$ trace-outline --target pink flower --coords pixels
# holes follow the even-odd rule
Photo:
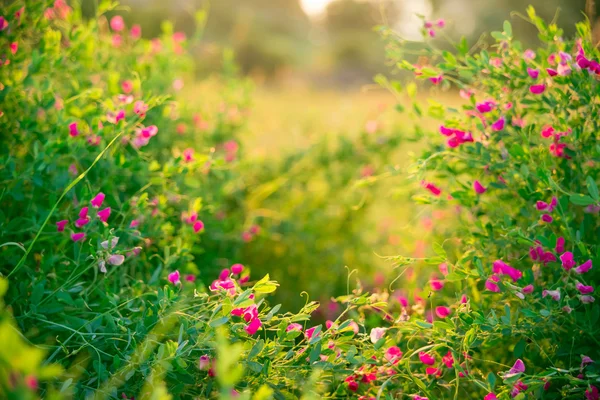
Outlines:
[[[591,357],[585,355],[581,355],[582,360],[580,368],[583,369],[586,365],[596,362],[590,358]]]
[[[88,207],[84,207],[80,210],[79,215],[79,217],[82,218],[86,218],[88,213]]]
[[[476,109],[481,113],[486,113],[491,111],[495,108],[496,104],[496,102],[487,100],[489,101],[482,102],[476,104]]]
[[[294,331],[298,331],[301,332],[303,328],[301,324],[295,323],[290,323],[286,328],[286,332]]]
[[[79,135],[80,131],[79,133],[77,126],[77,122],[72,122],[74,123],[69,124],[69,133],[71,137],[75,137]]]
[[[505,376],[506,377],[514,376],[515,375],[520,373],[524,373],[526,368],[525,367],[524,363],[521,359],[517,359],[512,367]]]
[[[441,290],[444,286],[444,282],[440,280],[434,279],[430,281],[430,285],[432,290],[437,291]]]
[[[443,78],[443,76],[441,75],[437,75],[439,76],[429,78],[429,79],[432,84],[437,85],[442,82]]]
[[[74,163],[69,165],[68,170],[69,173],[74,176],[78,173],[77,167]]]
[[[91,205],[95,208],[100,208],[105,198],[105,195],[101,192],[99,192],[91,201]]]
[[[586,389],[585,394],[586,400],[599,400],[600,398],[600,394],[598,388],[595,386],[591,385],[589,389]]]
[[[198,363],[199,368],[201,371],[205,371],[209,369],[210,367],[211,361],[209,356],[207,355],[201,355],[199,359],[199,365]]]
[[[117,48],[121,46],[122,42],[122,36],[119,34],[113,34],[112,37],[112,45]]]
[[[115,15],[110,21],[110,25],[113,30],[119,32],[123,30],[125,25],[122,17],[118,15]]]
[[[522,276],[522,272],[512,267],[500,260],[496,260],[493,264],[493,273],[498,274],[507,275],[512,278],[514,282],[518,281]]]
[[[448,266],[446,262],[439,264],[438,268],[441,274],[445,276],[449,273]]]
[[[74,233],[71,235],[71,239],[75,242],[82,241],[85,237],[85,233]]]
[[[68,223],[68,220],[61,220],[56,223],[58,233],[59,232],[63,232],[65,228],[65,227]]]
[[[173,284],[173,285],[177,285],[181,284],[180,278],[180,274],[178,270],[175,270],[175,271],[169,274],[168,273],[168,278],[169,282]]]
[[[558,253],[563,253],[565,250],[565,239],[562,237],[558,237],[556,241],[555,252]]]
[[[588,272],[592,267],[592,260],[588,260],[574,269],[577,274],[582,274]]]
[[[124,93],[128,94],[129,93],[133,90],[133,85],[131,81],[130,80],[126,80],[121,83],[121,87]],[[131,100],[133,100],[132,98]]]
[[[254,335],[262,325],[262,323],[259,318],[255,318],[245,327],[245,331],[246,331],[248,335]]]
[[[485,396],[483,400],[497,400],[497,399],[496,395],[492,392],[489,393]]]
[[[555,129],[550,125],[546,125],[542,128],[541,135],[541,136],[545,138],[549,138],[553,136],[555,132]]]
[[[124,261],[125,257],[122,255],[114,254],[116,255],[111,255],[107,260],[108,263],[114,266],[118,266],[122,264]]]
[[[491,125],[492,130],[496,131],[500,131],[504,129],[505,125],[505,118],[503,117],[501,117]]]
[[[436,36],[436,34],[434,30],[433,29],[429,29],[427,32],[430,37],[432,37],[432,38]]]
[[[359,386],[359,384],[355,381],[354,376],[350,376],[346,378],[345,381],[347,383],[349,391],[355,392],[358,390]]]
[[[424,188],[431,192],[434,196],[439,196],[441,193],[441,189],[440,189],[434,184],[429,182],[423,181],[422,180],[421,184]]]
[[[229,269],[224,269],[220,272],[219,277],[219,279],[222,281],[228,279],[230,274],[230,273]]]
[[[529,89],[532,94],[542,94],[545,90],[545,84],[538,84],[536,85],[531,85]]]
[[[305,333],[306,338],[310,340],[312,338],[317,327],[317,325],[306,330]],[[320,333],[319,334],[320,336]]]
[[[445,318],[449,316],[451,312],[451,310],[449,307],[443,306],[439,306],[435,308],[435,312],[438,317],[441,318]]]
[[[528,67],[527,70],[528,75],[532,78],[535,79],[537,79],[539,75],[539,70],[531,68]]]
[[[474,189],[477,194],[481,194],[485,193],[487,189],[477,180],[476,179],[473,183],[473,187]]]
[[[466,294],[463,294],[460,299],[460,303],[463,304],[467,304],[468,302],[468,298]]]
[[[139,100],[134,103],[134,107],[133,109],[134,113],[141,117],[144,117],[149,107],[147,104],[140,100]]]
[[[187,274],[185,277],[185,280],[188,282],[194,282],[196,278],[195,275],[191,274]]]
[[[187,149],[183,150],[182,154],[184,162],[188,163],[194,161],[194,149],[190,148],[185,148]]]
[[[103,222],[107,222],[111,212],[111,208],[109,207],[106,208],[102,210],[97,213],[99,219]]]
[[[429,375],[434,375],[438,377],[440,377],[441,376],[443,371],[440,369],[432,367],[427,367],[426,370],[426,374]]]
[[[24,382],[25,384],[30,390],[35,391],[37,390],[39,385],[38,380],[35,376],[31,375],[29,375],[24,378]]]
[[[132,26],[130,31],[130,35],[132,39],[137,40],[140,38],[141,38],[141,32],[142,34],[141,26],[138,24],[136,24]]]
[[[562,265],[563,268],[567,271],[568,271],[574,267],[576,263],[575,263],[572,252],[565,252],[559,257],[561,261]]]
[[[140,222],[139,220],[135,219],[133,220],[132,220],[129,226],[131,228],[135,228],[139,226]]]
[[[377,327],[372,329],[370,333],[370,339],[372,343],[376,343],[384,336],[387,329],[385,328]]]
[[[532,50],[531,49],[527,49],[523,54],[523,58],[526,60],[531,60],[535,58],[536,57],[536,53]]]
[[[90,218],[86,216],[87,217],[77,219],[74,224],[77,228],[80,228],[86,225],[90,222]]]
[[[436,22],[437,27],[442,28],[446,27],[445,26],[445,20],[440,18]]]
[[[386,351],[384,355],[384,358],[389,362],[393,364],[396,364],[401,359],[403,354],[399,347],[395,346],[390,346]]]
[[[419,354],[419,358],[422,363],[428,365],[434,365],[435,363],[435,358],[429,354],[424,352],[420,352]]]
[[[194,232],[197,233],[203,230],[204,230],[204,224],[202,221],[198,220],[195,223],[194,221],[193,228]]]
[[[11,53],[14,55],[18,50],[18,42],[13,42],[9,45]]]
[[[237,275],[241,273],[242,272],[244,267],[243,266],[242,264],[236,263],[231,266],[231,271],[232,273]]]
[[[549,68],[546,69],[546,70],[549,76],[553,77],[558,75],[558,73],[555,69]]]
[[[446,355],[445,355],[442,357],[442,361],[445,365],[448,368],[452,368],[454,364],[454,359],[451,351],[449,350]]]
[[[544,214],[541,216],[541,220],[546,223],[551,223],[553,221],[553,217],[549,214]]]
[[[588,294],[593,292],[594,290],[595,289],[591,286],[586,286],[579,282],[576,282],[576,289],[582,294]]]
[[[596,299],[592,296],[588,295],[584,295],[580,296],[581,303],[588,304],[593,303],[595,300]]]
[[[542,297],[545,298],[546,296],[550,296],[553,300],[558,301],[560,300],[561,296],[560,292],[560,288],[556,290],[543,290],[542,293]]]
[[[531,294],[533,292],[534,288],[534,286],[530,284],[522,288],[522,293],[527,294]]]
[[[499,279],[496,275],[492,275],[486,280],[485,285],[485,289],[495,293],[499,293],[500,289],[496,282],[500,281],[499,280]]]

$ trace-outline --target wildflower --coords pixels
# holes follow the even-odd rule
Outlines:
[[[187,149],[183,150],[182,154],[184,162],[188,163],[194,161],[194,149],[190,148],[185,148]]]
[[[563,253],[565,250],[565,239],[562,237],[558,237],[556,241],[555,252],[558,253]]]
[[[95,208],[100,208],[105,198],[105,195],[101,192],[100,192],[90,201],[91,205]]]
[[[575,263],[572,252],[565,252],[559,257],[561,261],[563,269],[564,268],[567,272],[575,266]]]
[[[68,220],[61,220],[56,223],[58,233],[59,232],[63,232],[65,228],[65,227],[68,223]]]
[[[74,123],[69,124],[69,133],[71,137],[75,137],[79,135],[80,131],[79,133],[77,126],[77,122],[72,122]]]
[[[141,117],[144,117],[149,107],[148,106],[144,101],[139,100],[134,103],[134,107],[133,109],[134,113]]]
[[[496,282],[500,281],[498,276],[494,274],[487,279],[485,283],[485,289],[495,293],[499,293],[500,289]]]
[[[441,75],[437,75],[439,76],[429,78],[430,82],[435,85],[437,85],[441,83],[443,79],[443,76]]]
[[[473,187],[474,189],[477,194],[481,194],[485,193],[487,189],[477,180],[476,179],[473,183]]]
[[[355,380],[354,376],[350,376],[346,378],[345,381],[347,384],[348,388],[350,391],[355,392],[358,390],[359,386],[359,385]]]
[[[69,173],[74,176],[78,173],[77,167],[74,163],[69,165],[68,170]]]
[[[491,111],[495,108],[496,104],[496,102],[488,100],[488,101],[481,102],[476,104],[476,109],[481,113],[486,113]]]
[[[111,208],[109,207],[106,208],[102,210],[97,213],[99,219],[103,222],[107,222],[111,212]]]
[[[560,288],[559,288],[555,290],[548,290],[544,289],[542,292],[542,297],[544,298],[549,295],[553,300],[558,301],[560,300],[561,296],[560,292]]]
[[[38,380],[35,376],[31,375],[29,375],[24,378],[25,385],[26,385],[30,390],[35,391],[38,389],[39,383],[38,385]]]
[[[449,350],[446,355],[445,355],[442,357],[442,361],[445,365],[448,368],[452,368],[454,364],[454,359],[451,351]]]
[[[386,329],[387,328],[383,328],[377,327],[372,329],[370,333],[370,339],[372,343],[376,343],[385,335]]]
[[[460,299],[460,303],[463,304],[467,304],[468,302],[468,298],[466,294],[463,294]]]
[[[194,282],[196,278],[195,275],[191,274],[187,274],[185,277],[185,280],[188,282]]]
[[[532,78],[535,79],[537,79],[539,75],[539,70],[531,68],[528,67],[527,70],[528,75]]]
[[[427,369],[426,367],[426,374],[429,375],[435,375],[436,377],[440,377],[442,374],[442,370],[437,368],[432,367],[428,367]]]
[[[109,264],[114,265],[112,266],[117,266],[121,265],[124,261],[125,257],[122,255],[115,254],[110,256],[109,256],[107,260]]]
[[[230,273],[229,269],[224,269],[220,272],[219,277],[220,280],[225,280],[229,278]]]
[[[302,330],[302,325],[298,323],[290,323],[286,328],[286,332],[294,331],[298,331],[301,332]]]
[[[551,215],[547,214],[543,214],[541,218],[542,221],[546,223],[551,223],[553,221],[553,217]]]
[[[562,310],[567,313],[570,314],[572,312],[572,308],[567,305],[563,307]]]
[[[204,224],[202,221],[198,220],[193,225],[193,229],[195,233],[197,233],[203,230],[204,230]]]
[[[435,363],[435,358],[429,354],[424,352],[419,352],[419,358],[422,363],[428,365],[434,365]]]
[[[441,290],[444,286],[444,282],[440,280],[434,279],[430,281],[430,285],[432,290],[437,291]]]
[[[585,304],[589,304],[594,302],[595,300],[596,299],[592,296],[588,295],[581,295],[580,298],[581,302]]]
[[[427,30],[428,35],[433,38],[437,35],[436,34],[434,30],[432,29],[428,29],[430,30]]]
[[[74,242],[81,241],[85,238],[85,233],[79,232],[81,233],[73,233],[71,236],[71,238]]]
[[[460,89],[459,94],[463,99],[469,99],[475,94],[473,90],[471,89]]]
[[[533,94],[542,94],[545,90],[545,84],[538,84],[534,85],[531,85],[529,89],[529,91]]]
[[[493,264],[493,272],[496,274],[508,275],[512,278],[514,282],[518,281],[522,276],[522,272],[512,267],[500,260],[496,260]]]
[[[386,351],[384,355],[384,358],[389,362],[393,364],[396,364],[401,359],[403,354],[399,347],[395,346],[390,346]]]
[[[547,68],[546,70],[549,76],[553,77],[558,75],[558,74],[557,70],[551,68]]]
[[[119,237],[114,237],[110,240],[110,249],[111,249],[115,248],[118,243],[119,239]],[[104,241],[100,243],[101,247],[105,249],[109,249],[109,241],[107,240]]]
[[[180,285],[181,283],[180,278],[180,274],[178,270],[177,270],[169,274],[168,275],[168,280],[174,285]]]
[[[517,359],[509,371],[504,376],[505,379],[509,377],[514,376],[521,373],[524,373],[526,368],[524,363],[521,359]]]
[[[596,362],[589,357],[584,355],[581,355],[582,360],[580,368],[583,369],[586,365]]]
[[[241,273],[243,270],[243,265],[238,263],[231,265],[231,271],[232,273],[237,275]]]
[[[122,17],[118,15],[115,15],[110,21],[110,27],[115,31],[119,32],[123,30],[125,25]]]
[[[532,50],[531,49],[527,49],[523,54],[523,58],[526,60],[531,60],[535,58],[536,57],[536,53]]]
[[[211,361],[209,356],[205,354],[199,357],[199,361],[198,366],[201,371],[205,371],[209,369],[210,367]]]
[[[592,267],[592,261],[590,260],[588,260],[574,269],[577,274],[582,274],[588,272]]]
[[[534,286],[530,284],[522,288],[522,293],[527,294],[531,294],[533,292],[534,288]]]
[[[75,226],[78,228],[80,228],[86,225],[90,222],[90,218],[87,216],[80,218],[75,221]]]
[[[591,286],[586,286],[579,282],[576,282],[576,289],[582,294],[588,294],[593,292],[594,290],[595,289]]]
[[[245,331],[250,335],[254,335],[262,325],[262,323],[259,318],[254,318],[256,319],[251,320],[249,324],[245,327]]]
[[[128,94],[129,93],[133,90],[133,85],[131,81],[130,80],[126,80],[121,83],[121,87],[124,93]]]
[[[504,129],[505,125],[505,118],[503,117],[501,117],[491,125],[492,130],[496,131],[500,131]]]
[[[139,24],[135,24],[131,27],[130,31],[130,35],[133,40],[138,40],[140,37],[141,39],[141,27]]]
[[[599,400],[600,398],[600,394],[598,388],[595,386],[591,385],[590,388],[586,389],[585,394],[586,400]]]
[[[129,227],[133,229],[134,228],[138,227],[140,223],[140,221],[136,219],[133,219],[130,224]]]
[[[445,318],[449,316],[451,312],[450,308],[445,306],[439,306],[435,308],[435,312],[438,317],[441,318]]]
[[[119,34],[113,34],[112,37],[112,45],[117,48],[121,46],[122,42],[122,36]]]
[[[441,193],[441,189],[440,189],[434,184],[429,182],[423,181],[422,180],[421,184],[424,188],[431,192],[434,196],[439,196]]]
[[[15,55],[18,50],[18,42],[12,42],[9,46],[12,54]]]
[[[437,27],[442,28],[446,27],[445,26],[445,20],[440,18],[436,22]]]
[[[492,392],[489,393],[485,396],[483,400],[497,400],[497,399],[496,395]]]

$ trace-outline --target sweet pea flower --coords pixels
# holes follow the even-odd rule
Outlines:
[[[79,232],[81,233],[74,233],[71,235],[71,239],[75,242],[81,241],[84,240],[85,236],[85,233]]]
[[[530,284],[522,288],[522,293],[527,294],[531,294],[533,291],[534,290],[534,286]]]
[[[119,15],[115,15],[110,21],[110,25],[112,30],[119,32],[123,30],[125,25],[123,18]]]
[[[444,288],[444,282],[440,280],[434,279],[430,281],[430,283],[431,289],[434,291],[438,291]]]
[[[588,294],[593,292],[594,291],[594,287],[592,286],[586,286],[579,282],[576,282],[576,289],[582,294]]]
[[[134,113],[141,117],[144,117],[149,107],[144,101],[139,100],[134,103],[134,107],[133,109]]]
[[[0,16],[0,31],[2,31],[8,28],[9,24],[7,20],[4,16]]]
[[[539,75],[539,70],[531,68],[528,67],[527,70],[528,75],[532,78],[535,79],[537,79]]]
[[[312,338],[317,327],[317,325],[306,330],[305,333],[306,338],[310,340]],[[320,331],[319,334],[317,335],[320,335]]]
[[[600,398],[600,393],[597,387],[592,385],[591,385],[589,389],[586,389],[585,394],[586,400],[599,400]]]
[[[526,369],[524,363],[521,359],[517,359],[509,371],[504,375],[504,379],[505,378],[517,375],[517,374],[524,373]]]
[[[258,318],[254,318],[244,329],[248,335],[254,335],[262,325],[262,321]]]
[[[80,228],[86,225],[90,222],[90,218],[86,216],[87,217],[77,219],[74,224],[78,228]]]
[[[110,256],[109,256],[107,260],[108,263],[114,266],[118,266],[122,264],[124,261],[125,257],[122,255],[115,254]]]
[[[120,47],[122,43],[122,36],[119,34],[113,34],[112,37],[112,43],[113,47]]]
[[[588,260],[574,269],[577,274],[582,274],[587,272],[592,269],[592,260]]]
[[[478,194],[482,194],[486,192],[487,188],[486,188],[477,180],[476,179],[473,183],[473,187],[477,195]]]
[[[435,363],[435,357],[434,357],[427,353],[423,352],[419,352],[419,358],[422,363],[426,365],[434,365]]]
[[[443,306],[437,306],[435,309],[435,311],[436,315],[440,318],[445,318],[449,316],[451,312],[451,310],[449,307]]]
[[[395,364],[401,360],[403,354],[399,347],[395,346],[390,346],[386,351],[384,355],[384,358],[389,362],[393,364]]]
[[[541,217],[541,220],[546,223],[551,223],[553,221],[553,217],[551,215],[547,214],[543,214]]]
[[[451,351],[449,350],[446,355],[445,355],[442,357],[442,361],[445,365],[448,368],[452,368],[454,364],[454,359]]]
[[[424,181],[421,182],[422,187],[423,187],[429,191],[435,196],[439,196],[441,193],[441,189],[440,189],[434,184],[430,182]]]
[[[139,226],[140,225],[140,221],[137,219],[133,219],[130,223],[129,227],[133,229]]]
[[[114,248],[115,248],[118,243],[119,239],[119,237],[114,237],[110,239],[110,242],[107,240],[101,242],[100,244],[102,248],[109,250]],[[110,249],[109,248],[109,242],[110,244]]]
[[[563,269],[567,270],[568,271],[573,268],[576,264],[574,260],[573,253],[571,252],[565,252],[559,257],[561,261]]]
[[[169,274],[168,275],[168,281],[174,285],[180,285],[181,283],[180,278],[180,274],[178,270],[175,270],[175,271]]]
[[[494,274],[487,279],[485,283],[485,289],[492,292],[496,293],[500,293],[500,289],[497,283],[499,280],[498,276]]]
[[[56,223],[58,233],[59,232],[63,232],[65,228],[65,227],[68,223],[68,220],[61,220]]]
[[[183,152],[182,151],[183,161],[187,163],[195,161],[194,160],[194,149],[190,148],[186,148]]]
[[[9,46],[10,50],[13,55],[15,55],[18,50],[18,42],[12,42]]]
[[[488,100],[488,101],[481,102],[476,104],[476,109],[481,113],[486,113],[492,111],[495,107],[497,102]]]
[[[560,288],[559,288],[555,290],[546,290],[546,289],[542,291],[542,297],[545,298],[546,296],[550,296],[553,300],[558,301],[560,301],[561,296],[560,292]]]
[[[526,60],[531,60],[535,58],[536,57],[536,53],[532,50],[531,49],[527,49],[523,54],[523,58]]]
[[[124,93],[126,94],[130,93],[133,89],[133,84],[130,80],[126,80],[121,83],[121,87]]]
[[[231,271],[232,273],[237,275],[241,273],[242,272],[244,267],[243,266],[242,264],[236,263],[231,266]]]
[[[385,328],[377,327],[372,329],[370,333],[370,339],[372,343],[376,343],[384,336],[387,329]]]
[[[346,378],[345,381],[347,384],[348,388],[350,391],[355,392],[358,390],[359,386],[359,385],[355,380],[354,376],[350,376]]]
[[[522,272],[510,266],[501,260],[496,260],[493,264],[493,273],[498,274],[507,275],[512,278],[515,283],[522,277]]]
[[[542,94],[545,90],[545,84],[538,84],[534,85],[531,85],[529,89],[529,91],[533,94]]]
[[[228,269],[224,269],[220,272],[219,277],[220,280],[224,280],[228,279],[228,278],[230,274],[230,270]]]
[[[90,201],[91,205],[95,208],[100,208],[105,198],[105,195],[101,192],[100,192]]]
[[[436,375],[434,376],[439,377],[441,376],[443,371],[440,369],[432,367],[427,367],[426,370],[426,374],[429,375]]]
[[[565,239],[562,237],[558,237],[556,241],[555,252],[558,253],[563,253],[565,250]]]
[[[503,117],[501,117],[491,125],[492,130],[496,131],[500,131],[504,129],[505,125],[505,118]]]
[[[135,24],[131,27],[130,31],[130,35],[133,40],[137,40],[141,38],[141,36],[142,30],[140,25],[139,24]]]
[[[437,27],[442,28],[444,28],[446,23],[445,24],[445,20],[440,18],[436,22]]]
[[[443,76],[441,75],[437,75],[439,76],[429,78],[430,82],[435,85],[437,85],[441,83],[443,79]]]
[[[581,355],[582,360],[580,368],[583,369],[586,365],[596,362],[590,358],[591,357],[585,355]]]
[[[201,371],[205,371],[209,369],[210,367],[211,361],[209,356],[205,354],[205,355],[200,356],[198,366]]]
[[[204,224],[202,221],[198,220],[199,221],[194,222],[193,227],[194,232],[197,233],[203,230],[204,230]]]
[[[286,332],[294,331],[298,331],[301,332],[303,327],[302,326],[301,324],[297,323],[290,323],[286,328]]]
[[[465,294],[463,294],[460,299],[460,303],[463,304],[467,304],[469,300],[468,299],[467,295]]]
[[[483,400],[497,400],[497,396],[492,392],[489,393],[485,396]]]
[[[595,300],[596,299],[592,296],[588,295],[581,295],[580,298],[581,302],[585,304],[589,304],[594,302]]]
[[[72,122],[74,123],[69,124],[69,133],[71,137],[75,137],[79,135],[81,133],[78,131],[77,122]]]
[[[109,207],[106,208],[102,210],[97,212],[98,217],[101,221],[106,223],[109,217],[111,212],[111,208]]]

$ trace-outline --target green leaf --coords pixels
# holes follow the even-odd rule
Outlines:
[[[588,191],[591,197],[596,201],[600,201],[600,197],[598,188],[595,181],[594,180],[591,176],[587,176],[586,183]]]
[[[570,196],[570,202],[576,205],[585,206],[595,204],[595,202],[593,198],[589,196],[580,194],[575,194]]]
[[[229,319],[228,315],[223,317],[219,318],[210,322],[209,325],[214,328],[222,325],[226,323]]]
[[[512,27],[510,22],[508,21],[504,21],[503,27],[504,33],[508,38],[512,37]]]

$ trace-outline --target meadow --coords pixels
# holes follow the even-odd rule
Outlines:
[[[89,20],[66,1],[4,2],[0,11],[0,164],[0,397],[8,399],[205,399],[304,399],[600,399],[599,305],[596,301],[600,199],[598,131],[600,58],[588,21],[578,22],[574,38],[538,16],[531,6],[521,17],[537,29],[541,45],[528,49],[515,37],[509,20],[491,34],[491,47],[459,40],[449,52],[428,40],[444,32],[446,20],[423,21],[424,46],[416,49],[387,27],[377,28],[396,73],[376,76],[372,85],[341,92],[301,87],[258,87],[239,73],[234,53],[223,51],[220,72],[199,80],[191,51],[200,39],[209,14],[203,9],[194,14],[197,30],[187,35],[165,21],[157,38],[143,38],[140,26],[126,24],[117,3],[102,0]]]

